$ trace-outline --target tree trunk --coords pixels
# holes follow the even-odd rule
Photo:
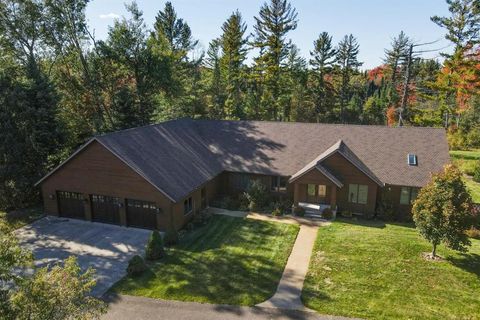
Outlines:
[[[436,258],[436,250],[437,244],[433,244],[433,249],[431,254],[432,258]]]

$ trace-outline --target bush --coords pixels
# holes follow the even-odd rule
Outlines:
[[[275,216],[281,216],[282,214],[282,210],[280,208],[276,208],[272,211],[272,215]]]
[[[151,234],[147,243],[145,256],[146,255],[146,260],[151,260],[151,261],[160,259],[165,255],[163,240],[159,232],[154,230]]]
[[[258,180],[254,180],[248,187],[244,194],[248,202],[248,209],[252,211],[261,209],[265,207],[268,202],[269,195],[266,188],[264,184],[263,184]]]
[[[323,210],[321,216],[322,214],[322,218],[329,220],[333,218],[333,213],[332,209],[327,207]]]
[[[191,222],[186,225],[186,229],[188,232],[192,232],[195,228],[194,224]]]
[[[169,230],[166,232],[163,240],[164,240],[165,245],[169,246],[177,244],[179,239],[178,233],[176,230],[172,229],[173,230]]]
[[[480,160],[476,161],[473,172],[473,180],[480,183]]]
[[[305,209],[302,207],[298,207],[298,206],[294,208],[294,212],[295,216],[303,217],[305,214]]]
[[[208,224],[212,214],[207,210],[203,210],[199,212],[201,213],[195,215],[192,221],[195,226],[200,226]]]
[[[345,210],[341,212],[341,216],[347,218],[351,218],[353,215],[351,211]]]
[[[478,239],[480,240],[480,230],[474,227],[473,227],[466,231],[466,233],[469,238]]]
[[[130,276],[135,276],[140,274],[147,270],[148,268],[144,260],[141,256],[137,255],[135,255],[129,262],[129,263],[127,267],[127,274]]]

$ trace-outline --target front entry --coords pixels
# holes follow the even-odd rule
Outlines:
[[[120,225],[120,208],[121,202],[119,198],[115,197],[100,195],[91,195],[92,211],[92,221]]]
[[[316,204],[329,204],[328,192],[330,187],[325,185],[307,184],[307,197],[306,202]]]

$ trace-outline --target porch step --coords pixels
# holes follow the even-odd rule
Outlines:
[[[304,217],[314,220],[324,220],[326,219],[322,218],[321,213],[317,212],[306,211],[306,212],[304,216]]]

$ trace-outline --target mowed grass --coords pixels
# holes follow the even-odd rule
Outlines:
[[[407,225],[396,225],[371,222],[338,221],[329,226],[320,228],[305,283],[302,297],[305,304],[319,313],[373,319],[480,319],[480,241],[472,240],[472,246],[467,254],[457,253],[444,247],[439,247],[439,254],[446,259],[440,262],[425,261],[421,253],[431,251],[431,246],[419,236],[415,229]]]
[[[8,232],[19,228],[31,223],[43,215],[41,208],[34,207],[36,208],[30,208],[18,210],[13,211],[9,212],[0,211],[0,232]]]
[[[461,171],[468,175],[473,175],[474,168],[476,162],[480,160],[480,150],[462,151],[458,150],[454,150],[449,152],[453,163],[459,167]]]
[[[252,305],[262,302],[273,295],[280,279],[285,265],[294,243],[299,229],[296,225],[283,224],[223,216],[213,216],[211,221],[207,226],[197,229],[186,236],[179,245],[169,250],[167,256],[163,261],[153,264],[149,270],[142,275],[134,278],[126,277],[113,287],[112,291],[117,293],[163,299],[239,305]]]
[[[468,178],[464,179],[466,185],[472,197],[474,203],[480,203],[480,183],[478,183],[470,179],[466,179]]]
[[[453,163],[458,166],[463,173],[467,175],[472,176],[474,171],[474,168],[477,162],[480,161],[480,150],[476,150],[466,151],[457,151],[459,150],[450,151],[450,155]],[[473,200],[476,203],[480,203],[480,183],[475,182],[470,178],[466,177],[464,180],[466,185],[469,190]]]

